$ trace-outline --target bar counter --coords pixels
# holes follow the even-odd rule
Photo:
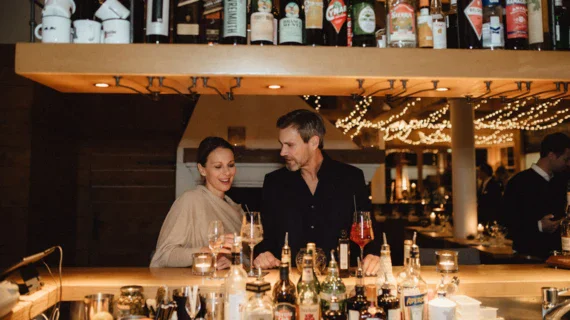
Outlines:
[[[217,291],[222,289],[223,280],[209,280],[205,277],[193,276],[190,268],[64,268],[63,273],[63,287],[62,300],[67,301],[80,301],[87,295],[99,292],[110,293],[118,297],[120,293],[119,288],[125,285],[143,285],[144,293],[147,297],[154,297],[159,286],[164,285],[173,287],[188,285],[199,285],[202,292]],[[474,297],[540,297],[540,288],[544,286],[570,287],[570,270],[556,269],[541,265],[493,265],[461,266],[458,275],[460,279],[460,293]],[[20,302],[14,309],[15,313],[8,315],[7,319],[30,319],[23,314],[29,314],[29,305],[34,306],[34,310],[47,308],[55,303],[57,294],[53,281],[50,276],[44,274],[43,278],[47,285],[42,291],[49,290],[49,299],[39,292],[33,295],[42,296],[44,300],[30,301],[33,297],[26,297],[27,302]],[[434,288],[440,277],[433,266],[422,266],[421,271],[422,276],[430,288]],[[278,278],[278,270],[270,270],[265,280],[274,284]],[[355,277],[343,279],[349,290],[354,286]],[[365,277],[365,284],[375,283],[376,277]],[[300,275],[294,270],[291,279],[296,283]],[[395,273],[400,270],[401,266],[394,266]],[[221,275],[227,271],[220,271]],[[27,303],[28,307],[22,305]]]

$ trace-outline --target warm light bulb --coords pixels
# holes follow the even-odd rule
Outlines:
[[[108,88],[109,86],[109,84],[105,83],[98,83],[94,84],[95,87],[102,88]]]
[[[268,88],[271,89],[281,89],[282,87],[283,86],[279,85],[273,84],[275,85],[269,85]]]
[[[450,89],[446,87],[440,87],[436,89],[436,91],[443,92],[447,91]]]

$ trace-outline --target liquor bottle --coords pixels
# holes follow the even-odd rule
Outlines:
[[[251,283],[247,283],[246,290],[255,294],[248,301],[244,308],[243,319],[269,320],[273,320],[274,308],[272,301],[265,293],[271,289],[271,285],[263,280],[261,268],[258,268],[258,279]]]
[[[201,31],[201,42],[206,43],[211,45],[220,43],[220,33],[223,26],[222,22],[220,18],[220,14],[221,13],[217,12],[202,16]]]
[[[554,39],[555,43],[554,50],[566,50],[570,49],[569,28],[569,17],[568,13],[567,8],[563,6],[563,0],[554,0],[555,4],[554,9],[554,16],[552,19],[554,22],[554,32],[555,36]]]
[[[349,272],[350,264],[350,241],[347,233],[345,229],[341,230],[341,235],[338,241],[339,245],[338,244],[339,264],[339,274],[341,278],[346,278],[350,277],[350,270]]]
[[[389,2],[388,13],[388,45],[391,47],[396,47],[401,48],[408,47],[412,48],[417,46],[416,27],[416,21],[414,3],[412,0],[393,0]]]
[[[433,49],[447,49],[446,24],[446,20],[442,11],[442,7],[441,0],[431,0],[430,9],[430,14],[432,18],[433,42]]]
[[[188,43],[195,44],[200,43],[200,25],[202,14],[202,1],[198,0],[178,0],[175,9],[175,35],[174,39],[176,43]]]
[[[324,313],[323,318],[325,320],[347,320],[346,314],[343,312],[341,308],[339,303],[339,299],[334,295],[332,295],[330,301],[330,308]]]
[[[541,0],[528,1],[528,38],[529,48],[532,50],[536,50],[540,51],[545,49],[544,44],[545,40],[544,36],[543,19],[543,9]]]
[[[393,274],[393,270],[391,258],[391,252],[390,247],[387,241],[386,233],[383,233],[383,243],[381,248],[380,259],[380,268],[376,283],[377,287],[381,287],[385,283],[384,274],[387,274],[389,283],[392,287],[392,291],[395,295],[397,287],[397,283],[396,279]]]
[[[354,25],[353,10],[353,4],[354,0],[347,0],[347,45],[348,47],[352,47],[353,43],[353,29]]]
[[[347,46],[348,37],[347,32],[347,21],[348,17],[347,10],[347,1],[341,0],[326,0],[325,18],[323,28],[325,45],[330,46]]]
[[[224,316],[224,320],[242,320],[242,306],[246,300],[246,286],[247,274],[241,264],[241,248],[240,239],[235,232],[234,235],[234,241],[231,252],[232,260],[232,264],[225,280]]]
[[[324,44],[323,28],[324,4],[324,0],[304,0],[305,22],[305,44],[309,46],[320,46]]]
[[[283,0],[281,3],[281,17],[279,23],[279,45],[303,45],[303,37],[304,11],[302,8],[301,0]]]
[[[280,280],[274,285],[273,292],[273,301],[275,306],[274,313],[274,319],[279,320],[293,320],[297,319],[296,294],[295,287],[289,278],[289,265],[285,263],[282,263],[279,270],[280,274]]]
[[[444,282],[445,277],[442,274],[442,278],[436,290],[437,294],[437,297],[429,302],[428,305],[429,315],[431,319],[437,319],[446,318],[448,314],[456,315],[456,303],[450,299],[446,298],[447,291]]]
[[[388,279],[388,274],[385,272],[384,277],[385,280],[384,283],[381,287],[381,292],[377,298],[377,306],[383,310],[387,317],[387,319],[394,320],[401,320],[401,315],[400,302],[399,298],[391,293],[392,287]]]
[[[431,15],[430,16],[429,0],[420,0],[420,12],[417,17],[418,39],[418,46],[421,48],[433,48],[433,23]]]
[[[297,285],[297,289],[298,297],[297,304],[299,308],[299,319],[320,319],[320,311],[318,287],[318,280],[314,277],[313,264],[313,259],[312,255],[307,253],[303,257],[303,266],[301,278]]]
[[[346,288],[342,280],[339,276],[337,263],[334,256],[334,250],[331,250],[331,258],[328,270],[328,274],[324,281],[322,282],[320,296],[321,312],[324,316],[324,314],[330,307],[331,301],[331,297],[334,296],[338,299],[338,302],[340,306],[340,310],[345,310],[346,294]]]
[[[375,0],[354,0],[352,7],[352,34],[353,32],[352,43],[352,47],[376,47],[375,30],[376,32],[376,23],[374,7]]]
[[[246,0],[223,0],[223,15],[222,19],[223,23],[222,36],[222,43],[235,45],[247,43],[247,4]]]
[[[250,18],[251,40],[251,45],[272,45],[274,38],[274,28],[273,5],[272,0],[255,0],[250,2]]]
[[[527,0],[506,0],[506,49],[517,50],[524,50],[528,49],[528,25]]]
[[[273,21],[273,27],[274,31],[273,36],[273,43],[274,45],[278,45],[278,33],[279,19],[279,15],[278,6],[274,5],[276,4],[274,2],[272,7]]]
[[[288,244],[288,233],[287,231],[285,235],[285,240],[283,248],[282,246],[281,259],[281,263],[286,263],[289,265],[290,271],[291,269],[291,250]]]
[[[410,251],[409,265],[406,268],[404,276],[398,284],[398,291],[400,294],[401,308],[404,320],[421,319],[427,318],[427,285],[420,275],[419,256],[419,247],[414,244]]]
[[[317,251],[316,244],[314,243],[307,243],[306,252],[312,255],[313,259],[313,267],[315,277],[316,278],[318,283],[317,275],[321,275],[320,271],[317,265]],[[320,287],[317,289],[320,290]]]
[[[499,0],[483,0],[483,37],[482,35],[483,43],[483,48],[487,48],[492,50],[502,48],[504,47],[504,31],[502,17],[502,13],[503,9],[501,5]]]
[[[459,47],[469,49],[478,49],[482,48],[482,17],[483,13],[482,8],[482,0],[459,0],[458,5],[458,17]],[[513,0],[518,1],[520,0]]]
[[[169,43],[169,28],[170,6],[170,0],[148,0],[147,3],[146,28],[146,39],[147,43]]]
[[[355,289],[355,295],[347,299],[348,320],[360,320],[361,311],[368,308],[368,302],[365,296],[364,288],[363,273],[360,258],[358,258],[358,267],[356,276]]]
[[[561,246],[563,254],[570,254],[570,204],[567,208],[566,213],[566,217],[562,220],[561,225],[561,242],[562,246]]]
[[[457,0],[450,0],[450,8],[445,17],[446,19],[446,28],[447,48],[459,48],[459,36],[458,23]]]

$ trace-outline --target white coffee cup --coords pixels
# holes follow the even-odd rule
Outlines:
[[[71,21],[69,18],[60,16],[44,16],[42,19],[42,23],[38,25],[35,29],[35,36],[39,39],[41,39],[43,43],[71,43]]]
[[[76,3],[72,0],[46,0],[45,3],[44,8],[42,11],[42,16],[48,16],[57,15],[67,17],[69,18],[76,10]]]
[[[113,19],[125,19],[130,15],[130,11],[117,0],[106,0],[95,13],[95,16],[103,21]]]
[[[76,43],[100,43],[101,39],[102,27],[101,23],[91,20],[74,20],[73,25],[75,30],[73,42]]]
[[[118,19],[103,20],[104,43],[121,44],[126,43],[130,43],[130,21],[126,20]]]

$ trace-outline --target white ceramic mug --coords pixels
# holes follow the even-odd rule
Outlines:
[[[130,21],[126,20],[118,19],[103,20],[104,43],[121,44],[130,43]]]
[[[43,43],[71,43],[71,21],[69,18],[60,16],[44,16],[42,19],[42,23],[38,25],[35,29],[35,36],[39,39],[41,39]]]
[[[101,23],[91,20],[74,20],[73,25],[75,30],[73,42],[76,43],[100,43],[101,39],[102,27]]]
[[[76,3],[72,0],[46,0],[45,3],[44,8],[42,11],[42,16],[50,16],[57,15],[67,17],[69,18],[76,10]]]
[[[95,16],[103,21],[113,19],[125,19],[130,15],[130,11],[117,0],[106,0],[95,13]]]

